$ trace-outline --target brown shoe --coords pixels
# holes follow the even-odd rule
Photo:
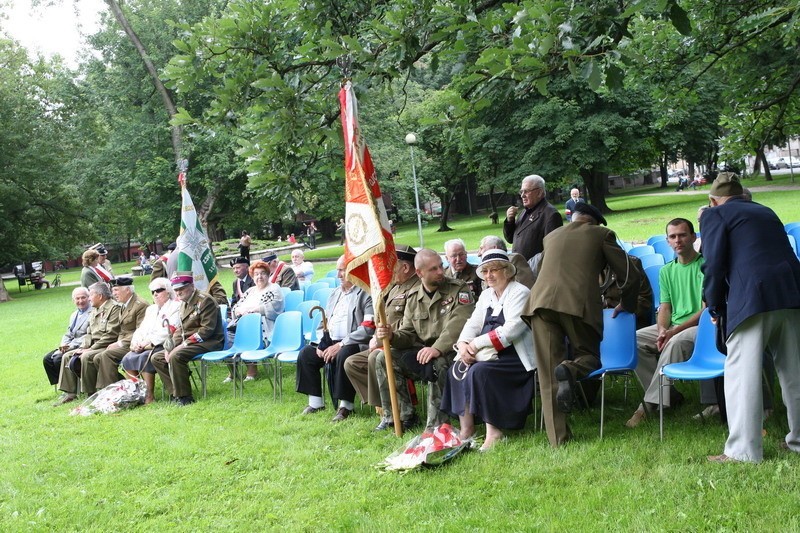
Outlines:
[[[629,428],[634,428],[638,426],[642,421],[646,419],[646,412],[643,406],[640,405],[629,420],[624,425]]]
[[[340,407],[337,412],[335,416],[332,418],[332,422],[336,423],[344,420],[349,417],[352,411],[344,407]]]
[[[74,401],[77,399],[77,395],[68,393],[65,393],[61,395],[61,397],[52,405],[55,407]]]
[[[303,410],[301,414],[304,415],[308,415],[316,413],[320,411],[324,410],[324,406],[320,407],[313,407],[309,405]]]
[[[723,463],[737,463],[741,461],[730,457],[724,454],[720,454],[722,455],[707,456],[707,460],[710,462]]]

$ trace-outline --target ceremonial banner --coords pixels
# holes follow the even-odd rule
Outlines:
[[[186,168],[184,162],[177,180],[181,185],[182,198],[180,234],[176,241],[176,249],[170,255],[167,265],[168,278],[173,276],[175,272],[192,272],[194,279],[195,288],[206,291],[211,284],[217,280],[218,272],[216,264],[206,232],[197,216],[197,213],[186,185]]]
[[[383,295],[391,283],[397,258],[388,218],[368,147],[362,137],[358,119],[357,101],[349,81],[344,85],[339,94],[344,137],[345,165],[346,236],[345,249],[346,272],[352,281],[371,293],[376,312],[383,306]]]

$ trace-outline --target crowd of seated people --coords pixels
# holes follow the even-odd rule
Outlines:
[[[536,210],[550,212],[539,204],[548,200],[537,192],[544,181],[523,179],[521,195],[528,200],[525,213],[507,213],[519,250],[540,250],[527,259],[522,253],[508,253],[505,239],[489,234],[475,244],[479,261],[469,264],[466,243],[459,239],[449,240],[441,251],[397,245],[397,263],[392,284],[385,294],[386,324],[378,321],[370,294],[347,279],[344,255],[336,263],[340,283],[322,306],[327,319],[314,337],[320,341],[299,351],[296,391],[308,397],[303,416],[318,414],[325,406],[320,370],[324,366],[336,408],[332,421],[339,424],[353,414],[356,392],[380,414],[375,430],[384,431],[400,424],[405,431],[423,425],[430,428],[457,417],[463,438],[474,437],[479,423],[486,426],[482,451],[494,447],[508,431],[524,429],[532,409],[536,368],[551,368],[553,376],[539,376],[546,410],[561,410],[562,416],[545,415],[548,431],[553,447],[573,438],[562,418],[576,400],[577,380],[600,366],[599,342],[602,335],[602,307],[633,313],[637,319],[638,376],[645,387],[644,400],[624,425],[634,429],[660,404],[674,410],[684,398],[669,382],[667,394],[659,399],[659,372],[666,365],[687,360],[691,356],[704,303],[704,257],[695,248],[696,235],[693,222],[679,217],[665,222],[665,239],[676,256],[660,268],[657,284],[650,285],[639,258],[627,255],[609,229],[602,214],[587,202],[574,203],[571,223],[562,227],[543,218],[534,243],[526,232],[527,225],[536,223]],[[131,284],[118,280],[114,290],[117,303],[110,305],[97,252],[83,254],[92,312],[80,348],[66,335],[60,347],[45,358],[51,383],[56,382],[52,361],[61,355],[62,404],[76,397],[76,374],[82,371],[67,363],[77,356],[82,360],[84,391],[91,392],[113,378],[109,365],[96,384],[88,382],[85,373],[97,361],[121,362],[129,376],[143,374],[148,386],[147,404],[153,401],[154,374],[159,373],[169,394],[182,406],[194,402],[186,364],[199,354],[221,348],[224,336],[216,300],[194,288],[192,276],[179,272],[169,281],[156,279],[149,285],[155,301],[133,327],[121,328],[127,308],[139,298],[123,289]],[[276,318],[284,311],[282,288],[292,289],[314,277],[313,267],[298,248],[291,253],[291,266],[278,261],[275,253],[250,265],[245,257],[235,260],[231,324],[247,313],[260,313],[265,346],[270,342]],[[577,298],[578,312],[571,311],[565,296],[581,278],[597,284],[586,293],[600,296],[590,305]],[[421,382],[427,389],[427,402],[420,418],[408,383]],[[578,242],[597,252],[590,259],[568,256]],[[385,345],[390,346],[394,382],[390,383]],[[74,295],[81,314],[87,306],[82,295]],[[580,373],[568,364],[571,357],[580,358]],[[399,409],[394,413],[390,391],[396,390]],[[250,367],[247,380],[256,379],[256,367]],[[542,336],[551,331],[564,332],[547,340]],[[102,330],[95,314],[104,316]]]

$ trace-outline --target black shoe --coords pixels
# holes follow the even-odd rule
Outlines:
[[[414,428],[419,426],[421,424],[421,420],[416,413],[409,419],[402,421],[403,431],[407,431]]]
[[[558,382],[558,388],[556,398],[557,408],[564,413],[571,413],[575,398],[574,389],[576,385],[573,376],[567,367],[563,364],[557,366],[555,370],[555,376]]]
[[[176,398],[176,403],[181,406],[187,406],[192,404],[195,403],[195,399],[191,396],[183,396],[185,397],[180,397]]]
[[[394,422],[391,420],[381,419],[380,423],[373,429],[373,431],[378,432],[384,431],[386,430],[390,430],[394,428]]]
[[[319,407],[313,407],[309,405],[304,408],[301,414],[303,415],[307,415],[316,413],[320,411],[324,410],[325,406]]]
[[[348,409],[344,407],[340,407],[337,412],[335,416],[332,418],[332,422],[336,423],[342,421],[346,419],[351,415],[353,411]]]

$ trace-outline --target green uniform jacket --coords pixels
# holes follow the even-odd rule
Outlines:
[[[148,304],[140,297],[136,293],[132,293],[131,299],[126,307],[117,304],[121,311],[119,315],[120,319],[120,326],[119,335],[116,341],[123,343],[124,346],[129,347],[132,336],[143,320]]]
[[[620,286],[620,298],[624,309],[635,313],[637,306],[637,296],[640,286],[640,275],[628,260],[627,253],[617,244],[614,232],[605,227],[579,222],[572,222],[546,235],[544,242],[544,247],[539,274],[531,292],[530,299],[521,316],[531,317],[537,309],[542,308],[578,317],[602,336],[603,328],[603,303],[599,282],[599,275],[608,264]]]
[[[480,278],[477,276],[476,267],[468,263],[461,272],[454,272],[451,266],[445,269],[445,276],[452,279],[458,279],[463,281],[472,289],[476,300],[480,295],[482,287]]]
[[[177,348],[185,339],[196,333],[202,339],[202,343],[211,351],[221,349],[223,344],[223,331],[219,308],[214,299],[205,292],[195,290],[187,301],[181,303],[180,316],[181,327],[174,333],[173,340]]]
[[[453,345],[458,338],[464,325],[473,312],[475,305],[475,299],[471,290],[463,281],[445,277],[442,285],[432,297],[428,297],[421,282],[415,291],[409,293],[401,325],[392,338],[392,346],[399,349],[406,349],[416,346],[433,347],[443,354],[453,353]]]
[[[391,326],[392,330],[396,331],[400,328],[409,296],[413,292],[420,286],[420,279],[416,274],[401,284],[394,284],[390,289],[387,295],[385,307],[387,323]]]
[[[120,328],[120,307],[112,299],[107,300],[98,308],[93,309],[89,320],[89,324],[87,332],[84,338],[82,348],[90,350],[104,349],[118,339]]]

